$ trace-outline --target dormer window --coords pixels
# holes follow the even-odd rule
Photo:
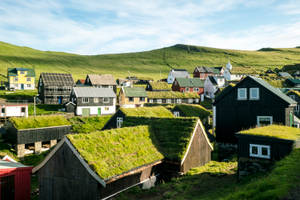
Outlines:
[[[238,100],[247,100],[247,88],[238,88]]]
[[[250,100],[258,100],[259,98],[259,88],[250,88]]]

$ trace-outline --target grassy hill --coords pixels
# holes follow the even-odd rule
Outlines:
[[[165,78],[171,67],[176,68],[185,68],[192,73],[194,67],[201,65],[210,66],[224,66],[230,59],[235,71],[246,73],[244,72],[253,73],[268,68],[281,67],[288,64],[300,63],[300,48],[285,48],[277,49],[265,48],[258,51],[252,51],[230,50],[212,48],[196,46],[182,45],[178,44],[173,46],[155,50],[135,53],[96,55],[89,56],[72,54],[60,52],[41,51],[26,47],[22,47],[0,42],[0,80],[5,80],[8,67],[24,67],[35,68],[37,76],[42,72],[59,72],[72,73],[75,79],[84,78],[87,73],[112,73],[116,78],[130,75],[152,77],[155,79],[160,79],[160,70],[162,75],[161,78]]]

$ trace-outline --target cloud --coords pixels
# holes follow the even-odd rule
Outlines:
[[[282,12],[287,15],[300,15],[300,2],[298,0],[294,1],[296,0],[291,0],[289,1],[284,1],[284,3],[283,3],[278,6],[277,5],[277,10],[280,12]]]

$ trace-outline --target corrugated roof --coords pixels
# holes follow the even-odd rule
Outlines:
[[[123,90],[125,94],[125,96],[130,97],[147,97],[147,94],[144,88],[142,87],[124,87]]]
[[[71,74],[57,73],[43,73],[45,72],[41,73],[40,78],[41,79],[43,80],[43,84],[46,86],[74,86],[74,82]]]
[[[105,88],[87,87],[74,87],[74,90],[76,97],[116,97],[116,95],[113,90],[112,88]]]
[[[28,167],[20,163],[15,162],[11,162],[3,160],[0,160],[0,169],[16,168],[23,167]]]
[[[90,81],[91,81],[92,85],[116,85],[116,82],[113,76],[114,75],[108,74],[88,74],[87,77],[89,77]]]
[[[204,80],[202,80],[198,78],[176,78],[177,81],[180,87],[204,87]]]
[[[8,68],[8,76],[17,76],[17,71],[27,71],[26,77],[35,77],[35,73],[34,69],[28,68]]]

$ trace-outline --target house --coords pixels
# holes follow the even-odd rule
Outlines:
[[[69,133],[71,128],[70,123],[65,117],[61,116],[36,116],[38,117],[18,118],[10,118],[5,126],[7,130],[3,137],[10,143],[15,146],[17,156],[22,157],[27,154],[34,153],[40,153],[56,145],[57,141],[63,138],[63,136]]]
[[[74,87],[70,97],[72,102],[76,105],[75,112],[76,115],[87,116],[93,115],[97,115],[99,116],[101,115],[114,114],[116,110],[116,95],[112,88],[107,88],[87,87]]]
[[[169,85],[167,82],[158,81],[158,82],[151,81],[153,82],[148,82],[147,87],[146,85],[146,90],[149,91],[171,91],[172,87],[171,89],[170,83]]]
[[[200,101],[200,96],[195,92],[186,92],[184,93],[176,91],[163,91],[159,92],[155,91],[156,92],[150,91],[152,92],[147,92],[148,103],[153,104],[179,104],[183,103],[188,104],[198,104]]]
[[[114,75],[108,74],[88,74],[85,80],[85,85],[87,85],[100,88],[112,88],[116,93],[116,87],[117,85],[115,80],[113,76]]]
[[[238,173],[239,177],[241,177],[252,173],[259,172],[259,171],[264,172],[270,169],[270,168],[275,162],[280,160],[290,153],[294,148],[300,148],[300,129],[285,126],[277,125],[272,125],[268,126],[256,128],[241,131],[236,134],[238,141]]]
[[[142,87],[122,87],[119,94],[119,103],[120,107],[131,108],[138,107],[142,107],[147,101],[147,94],[144,88]]]
[[[214,98],[217,91],[221,88],[225,87],[226,82],[224,76],[209,76],[205,79],[204,86],[204,95],[209,98]]]
[[[214,76],[214,75],[218,76],[223,75],[224,71],[223,67],[209,67],[199,66],[195,68],[193,73],[193,77],[195,78],[199,78],[203,80],[204,80],[209,76]]]
[[[172,91],[176,91],[188,93],[189,92],[195,92],[199,95],[203,94],[204,92],[204,80],[202,80],[198,78],[176,78],[174,82],[173,83],[172,87]]]
[[[237,73],[233,73],[232,67],[233,68],[229,60],[228,63],[226,65],[223,75],[227,82],[228,81],[238,81],[242,79],[245,75],[243,74]]]
[[[281,124],[289,126],[293,125],[294,110],[296,103],[294,100],[284,94],[278,89],[273,87],[259,77],[248,76],[234,86],[230,86],[226,88],[217,96],[215,98],[213,105],[213,125],[215,128],[216,138],[217,142],[228,143],[236,143],[236,138],[234,137],[234,133],[257,126],[261,126],[273,124]]]
[[[0,100],[0,118],[17,117],[28,117],[28,104],[26,103],[21,103],[5,102],[1,102]]]
[[[289,78],[293,78],[289,73],[285,72],[279,72],[278,75],[283,78],[287,78],[285,79]]]
[[[71,92],[74,86],[74,82],[71,74],[57,73],[44,73],[44,72],[40,74],[40,76],[38,86],[39,99],[45,104],[63,104],[69,102]]]
[[[173,116],[172,112],[162,106],[154,106],[152,107],[148,107],[128,108],[120,108],[110,119],[106,124],[103,129],[121,128],[124,121],[128,118],[153,118],[157,117],[164,118],[172,118]]]
[[[35,73],[34,69],[28,68],[8,68],[7,76],[8,78],[8,87],[9,89],[24,90],[34,90],[35,88]]]
[[[291,87],[300,88],[300,79],[286,79],[285,82],[289,87]]]
[[[37,173],[39,181],[39,195],[41,199],[108,199],[136,185],[142,185],[143,189],[153,187],[156,182],[166,176],[170,177],[172,173],[186,173],[190,168],[203,165],[210,161],[212,146],[208,140],[200,120],[193,119],[156,119],[155,122],[148,125],[144,125],[108,130],[87,134],[67,135],[47,156],[44,161],[32,170],[33,173]]]
[[[78,79],[76,82],[76,86],[79,87],[77,86],[81,87],[79,86],[85,86],[85,79]]]
[[[297,104],[294,110],[294,114],[299,118],[300,118],[300,91],[294,90],[289,90],[291,91],[287,92],[287,96],[288,96],[297,102]]]
[[[174,69],[170,70],[167,80],[168,85],[169,84],[172,84],[174,82],[175,78],[190,78],[190,76],[187,70],[183,69]]]
[[[1,198],[3,200],[20,200],[18,199],[26,200],[30,200],[31,188],[30,189],[31,183],[31,173],[32,167],[26,166],[11,159],[12,158],[7,158],[7,156],[6,156],[1,160],[0,161],[0,178],[1,186],[0,184]]]

